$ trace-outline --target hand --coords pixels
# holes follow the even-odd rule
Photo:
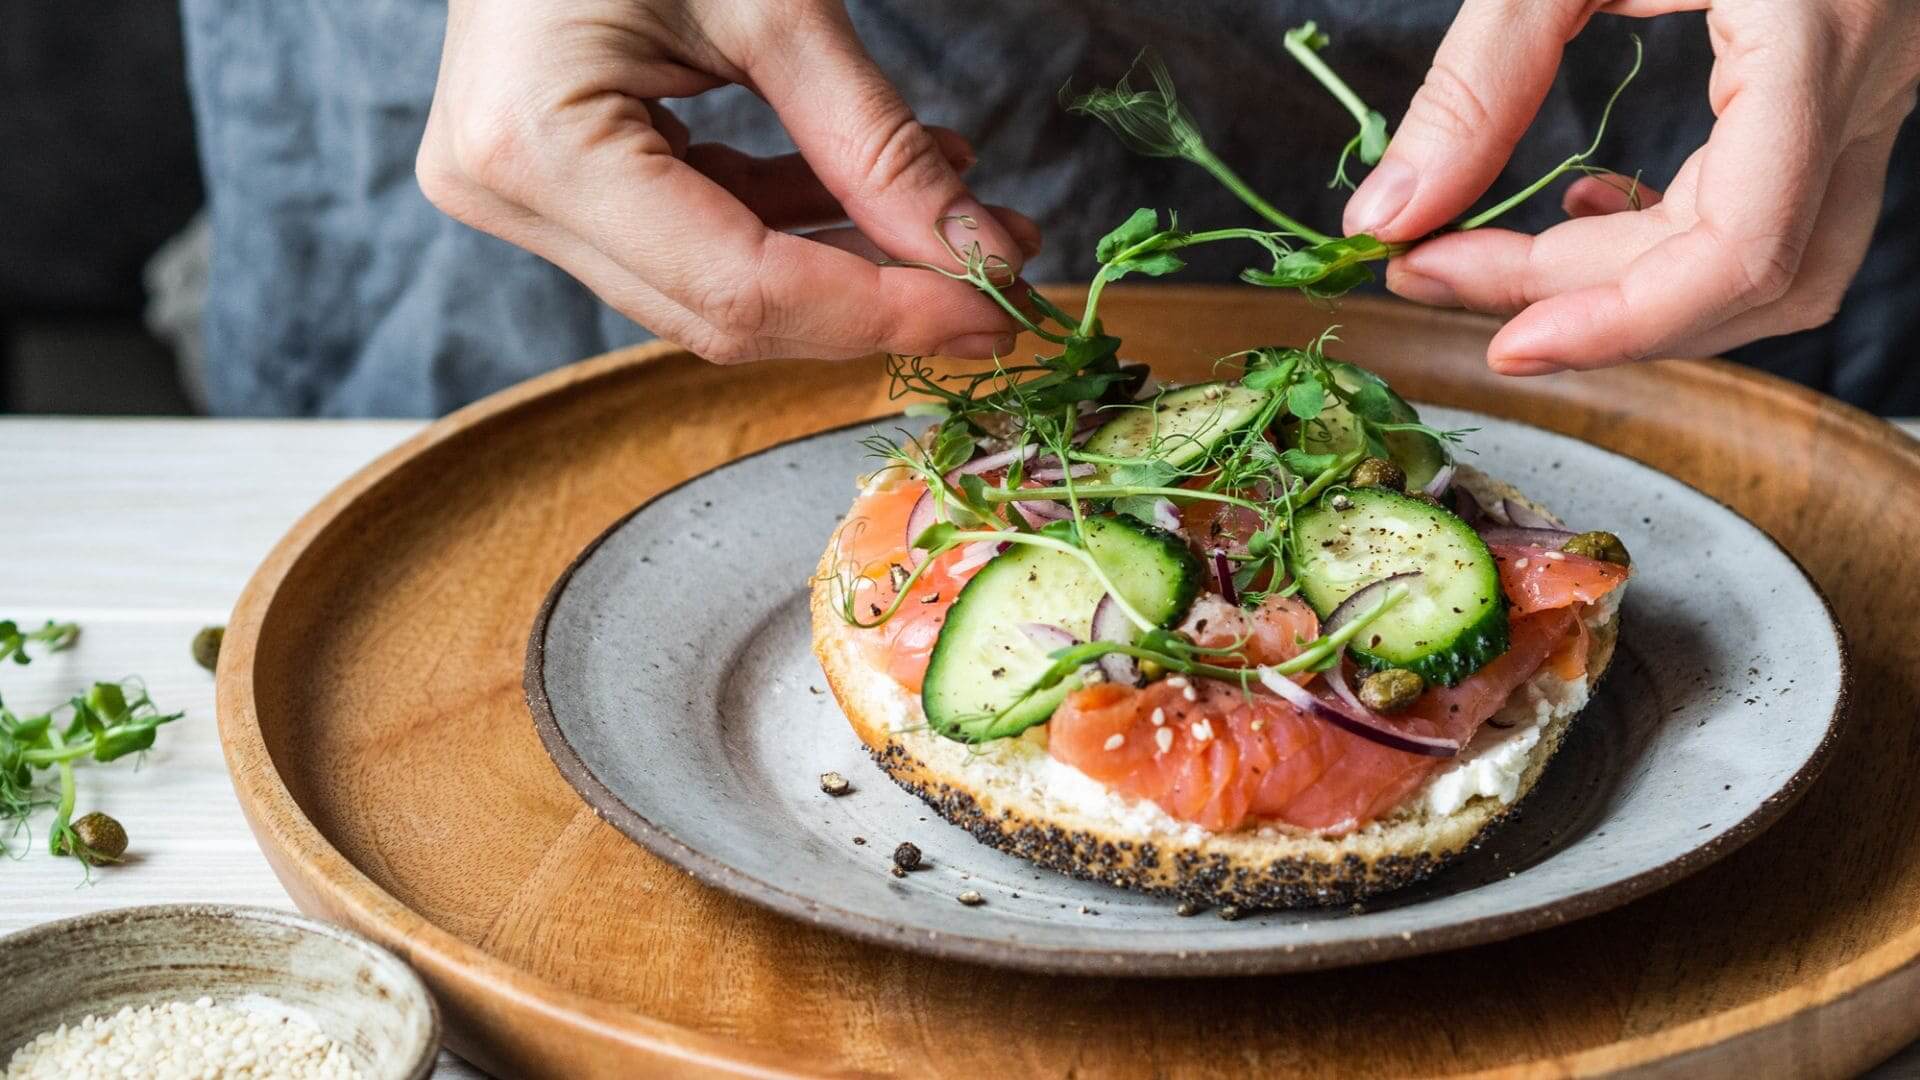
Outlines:
[[[978,227],[943,226],[957,247],[976,241],[1016,269],[1040,244],[1033,223],[1009,210],[985,208],[971,196],[956,171],[973,160],[968,143],[954,133],[923,127],[863,49],[838,0],[545,0],[535,3],[452,0],[438,85],[415,169],[425,195],[449,215],[548,258],[581,280],[610,305],[661,335],[721,363],[777,356],[844,358],[880,351],[984,357],[1011,349],[1013,321],[969,285],[923,271],[874,265],[880,255],[952,265],[934,230],[940,218],[966,214]],[[800,153],[760,160],[718,144],[689,144],[689,132],[657,99],[695,95],[731,82],[748,86],[773,105]],[[777,230],[850,218],[856,227],[801,236]]]
[[[1492,229],[1440,235],[1389,263],[1387,285],[1411,300],[1513,316],[1488,347],[1493,370],[1518,376],[1606,366],[1658,355],[1708,355],[1763,337],[1821,325],[1831,319],[1865,252],[1879,211],[1892,143],[1920,82],[1920,7],[1908,0],[1545,0],[1466,0],[1384,158],[1349,201],[1344,226],[1394,243],[1419,240],[1464,212],[1490,185],[1546,95],[1566,43],[1596,11],[1638,16],[1705,7],[1716,60],[1709,88],[1717,121],[1708,142],[1685,161],[1663,196],[1642,187],[1642,209],[1630,209],[1622,181],[1589,177],[1570,186],[1564,204],[1573,220],[1532,236]],[[1657,109],[1660,103],[1628,100],[1621,109]]]

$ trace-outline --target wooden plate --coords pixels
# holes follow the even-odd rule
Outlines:
[[[1471,460],[1584,525],[1605,523],[1638,555],[1622,618],[1627,629],[1610,669],[1517,819],[1492,830],[1486,844],[1425,882],[1357,905],[1249,915],[1236,921],[1178,916],[1175,902],[1044,871],[943,824],[871,762],[826,685],[813,651],[810,586],[825,544],[848,507],[851,478],[875,467],[860,437],[898,432],[902,417],[821,433],[736,460],[658,495],[595,541],[557,582],[531,631],[525,684],[535,727],[561,773],[603,818],[659,856],[708,883],[807,922],[917,952],[1045,973],[1142,976],[1282,973],[1408,956],[1505,938],[1617,906],[1704,867],[1775,821],[1815,777],[1832,743],[1846,676],[1842,642],[1825,600],[1770,538],[1716,501],[1640,463],[1534,426],[1458,410],[1427,406],[1422,420],[1445,430],[1471,428]],[[918,844],[930,865],[901,879],[885,872],[896,842]],[[821,793],[817,777],[832,769],[860,787],[838,800]],[[954,902],[968,888],[987,898],[980,908]]]
[[[1920,600],[1920,445],[1849,407],[1722,363],[1672,363],[1534,380],[1497,380],[1482,365],[1487,321],[1357,300],[1340,308],[1345,355],[1384,372],[1413,397],[1532,421],[1659,464],[1771,530],[1829,594],[1849,636],[1858,683],[1855,718],[1804,802],[1764,836],[1700,875],[1606,915],[1496,945],[1316,975],[1181,982],[1036,977],[910,956],[805,927],[705,886],[643,852],[585,808],[542,753],[519,692],[524,640],[547,587],[592,536],[658,490],[732,457],[803,433],[890,411],[877,362],[715,368],[662,346],[604,358],[517,387],[446,419],[343,485],[297,525],[256,574],[234,613],[218,680],[220,724],[238,794],[268,857],[302,908],[357,928],[409,957],[441,997],[453,1046],[496,1072],[540,1076],[631,1075],[648,1071],[977,1075],[1437,1074],[1506,1069],[1540,1076],[1652,1066],[1677,1075],[1843,1075],[1882,1058],[1920,1032],[1919,652],[1910,619]],[[1137,354],[1178,375],[1252,342],[1301,341],[1326,326],[1327,313],[1250,290],[1111,289],[1109,320]]]

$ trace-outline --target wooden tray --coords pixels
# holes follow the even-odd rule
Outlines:
[[[1676,362],[1536,380],[1498,380],[1481,363],[1489,322],[1362,299],[1342,305],[1342,355],[1382,370],[1409,396],[1533,421],[1647,460],[1711,492],[1774,533],[1828,592],[1849,633],[1858,675],[1855,721],[1806,801],[1763,837],[1704,873],[1613,913],[1499,945],[1363,968],[1288,978],[1163,982],[1031,977],[888,951],[794,924],[694,882],[599,822],[547,762],[519,693],[527,629],[553,577],[608,523],[659,489],[761,445],[892,409],[877,361],[716,368],[663,345],[603,357],[527,383],[446,418],[341,486],[295,527],[260,569],[235,609],[219,674],[219,720],[237,791],[263,849],[301,908],[358,929],[406,954],[440,995],[454,1048],[500,1074],[569,1077],[672,1071],[807,1074],[1178,1076],[1601,1072],[1641,1068],[1679,1075],[1847,1075],[1920,1035],[1920,732],[1920,649],[1910,620],[1920,601],[1920,445],[1854,409],[1721,362]],[[1214,356],[1255,343],[1303,341],[1327,325],[1327,313],[1248,289],[1111,289],[1108,318],[1135,355],[1174,375],[1197,375]]]

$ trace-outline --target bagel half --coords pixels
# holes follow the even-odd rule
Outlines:
[[[1018,737],[972,748],[927,730],[917,697],[868,660],[855,629],[841,619],[832,590],[837,536],[824,553],[811,598],[815,652],[837,701],[876,762],[893,780],[982,843],[1074,877],[1210,904],[1254,908],[1343,905],[1416,882],[1472,848],[1532,790],[1612,658],[1618,631],[1618,588],[1585,613],[1591,646],[1585,678],[1568,684],[1544,669],[1515,692],[1496,719],[1513,727],[1484,726],[1460,758],[1447,764],[1396,810],[1350,833],[1334,838],[1276,823],[1216,834],[1172,818],[1151,803],[1117,794],[1048,755],[1044,724]],[[1463,466],[1455,479],[1488,506],[1505,497],[1546,513],[1510,485]]]

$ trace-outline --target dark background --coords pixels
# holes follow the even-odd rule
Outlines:
[[[135,414],[191,412],[171,351],[144,327],[142,267],[158,248],[187,224],[204,201],[187,96],[178,6],[170,0],[89,0],[85,3],[0,3],[0,411]]]
[[[185,82],[185,63],[178,0],[0,3],[0,413],[183,414],[195,411],[194,379],[183,377],[173,347],[150,330],[143,271],[154,254],[193,220],[204,199]],[[1884,300],[1903,293],[1920,270],[1920,249],[1881,244],[1869,259],[1853,287],[1882,297],[1866,310],[1852,303],[1837,325],[1735,351],[1735,358],[1829,390],[1872,410],[1900,414],[1920,411],[1915,383],[1894,323],[1912,328],[1912,310]],[[1920,174],[1920,115],[1908,122],[1892,166],[1895,180]],[[1880,224],[1912,220],[1920,186],[1895,183]],[[1847,357],[1879,357],[1851,379],[1835,375]],[[1643,127],[1662,112],[1637,116]]]

